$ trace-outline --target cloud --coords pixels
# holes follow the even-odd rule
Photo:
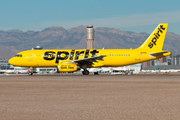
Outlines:
[[[13,29],[18,29],[26,31],[27,30],[34,30],[39,31],[44,29],[45,28],[53,26],[60,26],[65,28],[66,29],[73,28],[71,27],[76,27],[80,25],[94,25],[94,27],[101,27],[120,28],[134,27],[138,26],[151,25],[162,23],[176,23],[180,22],[180,11],[173,11],[171,12],[161,12],[155,13],[141,14],[123,15],[116,16],[107,18],[96,18],[84,20],[75,20],[57,21],[49,21],[38,23],[33,23],[26,26],[27,25],[21,26],[16,26],[16,28],[11,28]],[[10,27],[2,27],[4,28],[0,28],[5,30],[10,29]]]
[[[38,27],[42,27],[57,26],[61,26],[67,29],[70,28],[75,27],[81,25],[87,25],[91,24],[95,26],[96,27],[104,27],[121,28],[130,27],[139,26],[156,24],[163,23],[173,23],[180,22],[180,11],[176,11],[172,12],[161,12],[157,13],[139,14],[128,15],[122,16],[118,16],[107,18],[101,18],[85,20],[74,20],[62,21],[46,22],[40,23],[37,25],[33,25],[31,26]]]

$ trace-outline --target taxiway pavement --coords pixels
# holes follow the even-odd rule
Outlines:
[[[46,120],[52,119],[67,120],[120,120],[118,119],[125,120],[180,120],[180,75],[118,75],[108,75],[91,75],[87,76],[79,75],[35,75],[31,76],[25,75],[0,75],[0,120]]]

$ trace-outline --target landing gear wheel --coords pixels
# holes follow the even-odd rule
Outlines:
[[[88,70],[84,70],[82,73],[84,74],[82,75],[89,75],[89,71]]]
[[[27,74],[32,75],[33,75],[33,72],[30,72]]]

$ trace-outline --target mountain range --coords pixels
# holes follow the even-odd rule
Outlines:
[[[6,31],[0,30],[0,59],[8,59],[12,57],[17,53],[24,50],[29,50],[36,46],[41,46],[45,49],[78,49],[76,48],[82,49],[86,49],[86,33],[85,35],[86,26],[78,26],[67,30],[62,27],[53,27],[45,28],[44,30],[40,31],[34,31],[30,30],[25,32],[22,31],[17,29]],[[103,49],[101,48],[110,49],[125,49],[136,48],[140,46],[146,39],[146,38],[150,35],[145,32],[139,33],[137,33],[129,31],[122,31],[118,29],[101,27],[95,29],[95,33],[94,48],[97,49]],[[171,51],[173,54],[177,54],[180,50],[180,35],[175,34],[171,32],[167,32],[163,49]]]

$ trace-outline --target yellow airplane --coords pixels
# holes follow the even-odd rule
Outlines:
[[[147,39],[139,48],[133,49],[53,49],[29,50],[20,52],[14,57],[9,60],[9,64],[16,66],[26,67],[30,67],[31,69],[31,70],[28,75],[32,75],[32,69],[34,67],[57,67],[57,71],[60,72],[70,72],[77,71],[84,68],[83,75],[88,75],[89,73],[90,72],[86,69],[88,68],[97,67],[112,67],[123,66],[140,63],[151,60],[157,59],[171,54],[171,52],[163,50],[162,50],[166,33],[168,25],[167,23],[162,23],[157,26],[157,27]]]

